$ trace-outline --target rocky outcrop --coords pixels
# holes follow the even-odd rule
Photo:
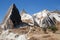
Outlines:
[[[20,14],[21,15],[21,19],[23,23],[24,22],[32,26],[34,25],[34,21],[32,16],[30,15],[23,9]]]
[[[3,21],[3,25],[2,23],[4,29],[5,28],[13,28],[21,24],[22,20],[21,22],[21,17],[17,8],[15,5],[16,4],[12,4],[9,9]]]

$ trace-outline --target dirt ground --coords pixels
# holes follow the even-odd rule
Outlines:
[[[47,34],[45,33],[44,32],[41,28],[37,27],[33,28],[35,27],[30,27],[33,29],[31,29],[28,27],[25,27],[16,29],[11,29],[9,30],[15,33],[22,34],[27,34],[28,37],[26,37],[30,40],[60,40],[60,31],[58,31],[55,33],[54,33],[51,31],[47,31]]]

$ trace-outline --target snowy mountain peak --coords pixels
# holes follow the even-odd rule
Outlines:
[[[46,9],[41,12],[50,12]]]
[[[35,16],[39,18],[45,17],[51,14],[50,13],[48,10],[43,10],[43,11],[33,14],[33,16]]]
[[[41,12],[43,13],[48,13],[50,12],[46,9]]]
[[[20,13],[21,17],[21,20],[26,23],[28,23],[30,25],[34,25],[34,22],[33,17],[24,10]]]
[[[53,20],[51,20],[51,18],[49,16],[50,16],[50,13],[52,13],[49,11],[48,10],[43,10],[43,11],[34,14],[33,17],[35,21],[40,27],[47,27],[49,25],[49,26],[52,26],[52,24],[51,23],[52,22],[54,25]],[[51,22],[50,22],[51,21]]]

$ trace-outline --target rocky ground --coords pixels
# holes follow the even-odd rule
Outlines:
[[[38,27],[21,27],[23,28],[12,29],[2,30],[0,33],[0,40],[60,40],[60,32],[59,34],[60,31],[55,32],[57,33],[52,33],[52,31],[47,30],[47,35],[46,32],[45,34],[43,30],[42,32],[42,29]]]

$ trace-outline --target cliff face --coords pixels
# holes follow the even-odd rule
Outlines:
[[[22,21],[21,22],[21,17],[18,10],[15,5],[16,4],[12,4],[9,9],[3,21],[3,24],[5,28],[12,28],[18,26]]]
[[[14,26],[19,25],[22,21],[21,22],[21,17],[18,10],[15,5],[14,3],[13,5],[12,11],[10,17],[10,18],[12,21],[14,25]]]

